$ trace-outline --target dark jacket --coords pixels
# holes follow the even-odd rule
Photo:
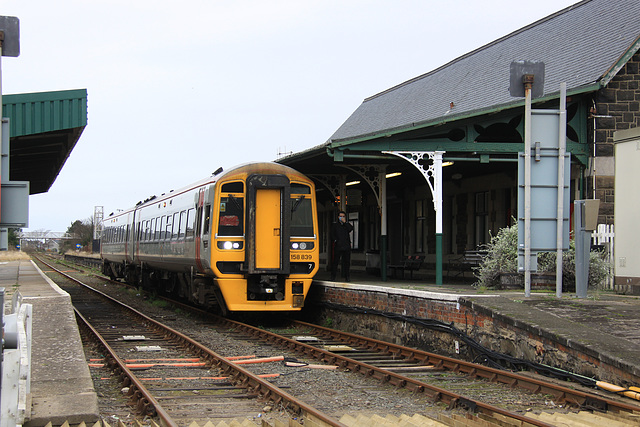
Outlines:
[[[335,241],[335,250],[350,250],[351,248],[350,232],[353,230],[353,226],[348,222],[342,223],[338,221],[338,222],[333,223],[331,230],[331,238],[334,243]]]

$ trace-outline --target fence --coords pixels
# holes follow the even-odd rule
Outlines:
[[[614,225],[603,224],[599,224],[596,230],[592,232],[592,241],[594,245],[603,247],[605,259],[609,265],[609,275],[607,280],[606,287],[610,289],[614,289],[614,264],[615,260],[614,253]]]

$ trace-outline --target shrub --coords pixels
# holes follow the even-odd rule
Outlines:
[[[500,275],[506,273],[517,273],[517,256],[518,232],[517,223],[512,226],[500,229],[487,245],[488,253],[483,262],[473,273],[478,280],[478,286],[491,287],[498,287],[500,283]],[[595,251],[590,252],[588,282],[588,287],[596,288],[611,276],[609,265],[602,253]],[[573,239],[570,243],[569,250],[563,252],[562,260],[563,276],[563,287],[575,288],[575,245]],[[556,273],[556,252],[538,252],[538,272]]]
[[[492,237],[490,243],[487,244],[488,253],[481,265],[473,272],[478,281],[478,286],[483,286],[489,288],[497,287],[500,283],[500,275],[504,273],[517,273],[517,245],[518,237],[517,224],[510,227],[503,228],[498,231],[497,235]]]

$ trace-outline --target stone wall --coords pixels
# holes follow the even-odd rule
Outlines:
[[[593,177],[588,182],[588,197],[592,195],[595,187],[595,195],[601,202],[598,223],[612,224],[614,220],[614,175],[613,164],[610,160],[614,155],[613,133],[618,130],[640,127],[640,53],[636,53],[609,83],[606,87],[597,92],[595,101],[596,105],[591,117],[595,119],[595,181]],[[590,140],[592,140],[594,130],[590,128]]]

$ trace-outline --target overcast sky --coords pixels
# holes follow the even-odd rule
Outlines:
[[[66,231],[72,222],[92,218],[95,206],[103,206],[105,215],[131,206],[149,196],[185,186],[207,176],[221,166],[227,168],[248,161],[274,161],[280,152],[297,152],[325,142],[365,98],[438,67],[466,53],[576,2],[571,0],[539,0],[530,4],[507,0],[466,1],[400,0],[186,0],[178,1],[117,0],[3,0],[0,14],[20,18],[20,57],[2,57],[2,89],[4,94],[80,89],[88,90],[88,124],[49,193],[30,196],[29,231]]]

